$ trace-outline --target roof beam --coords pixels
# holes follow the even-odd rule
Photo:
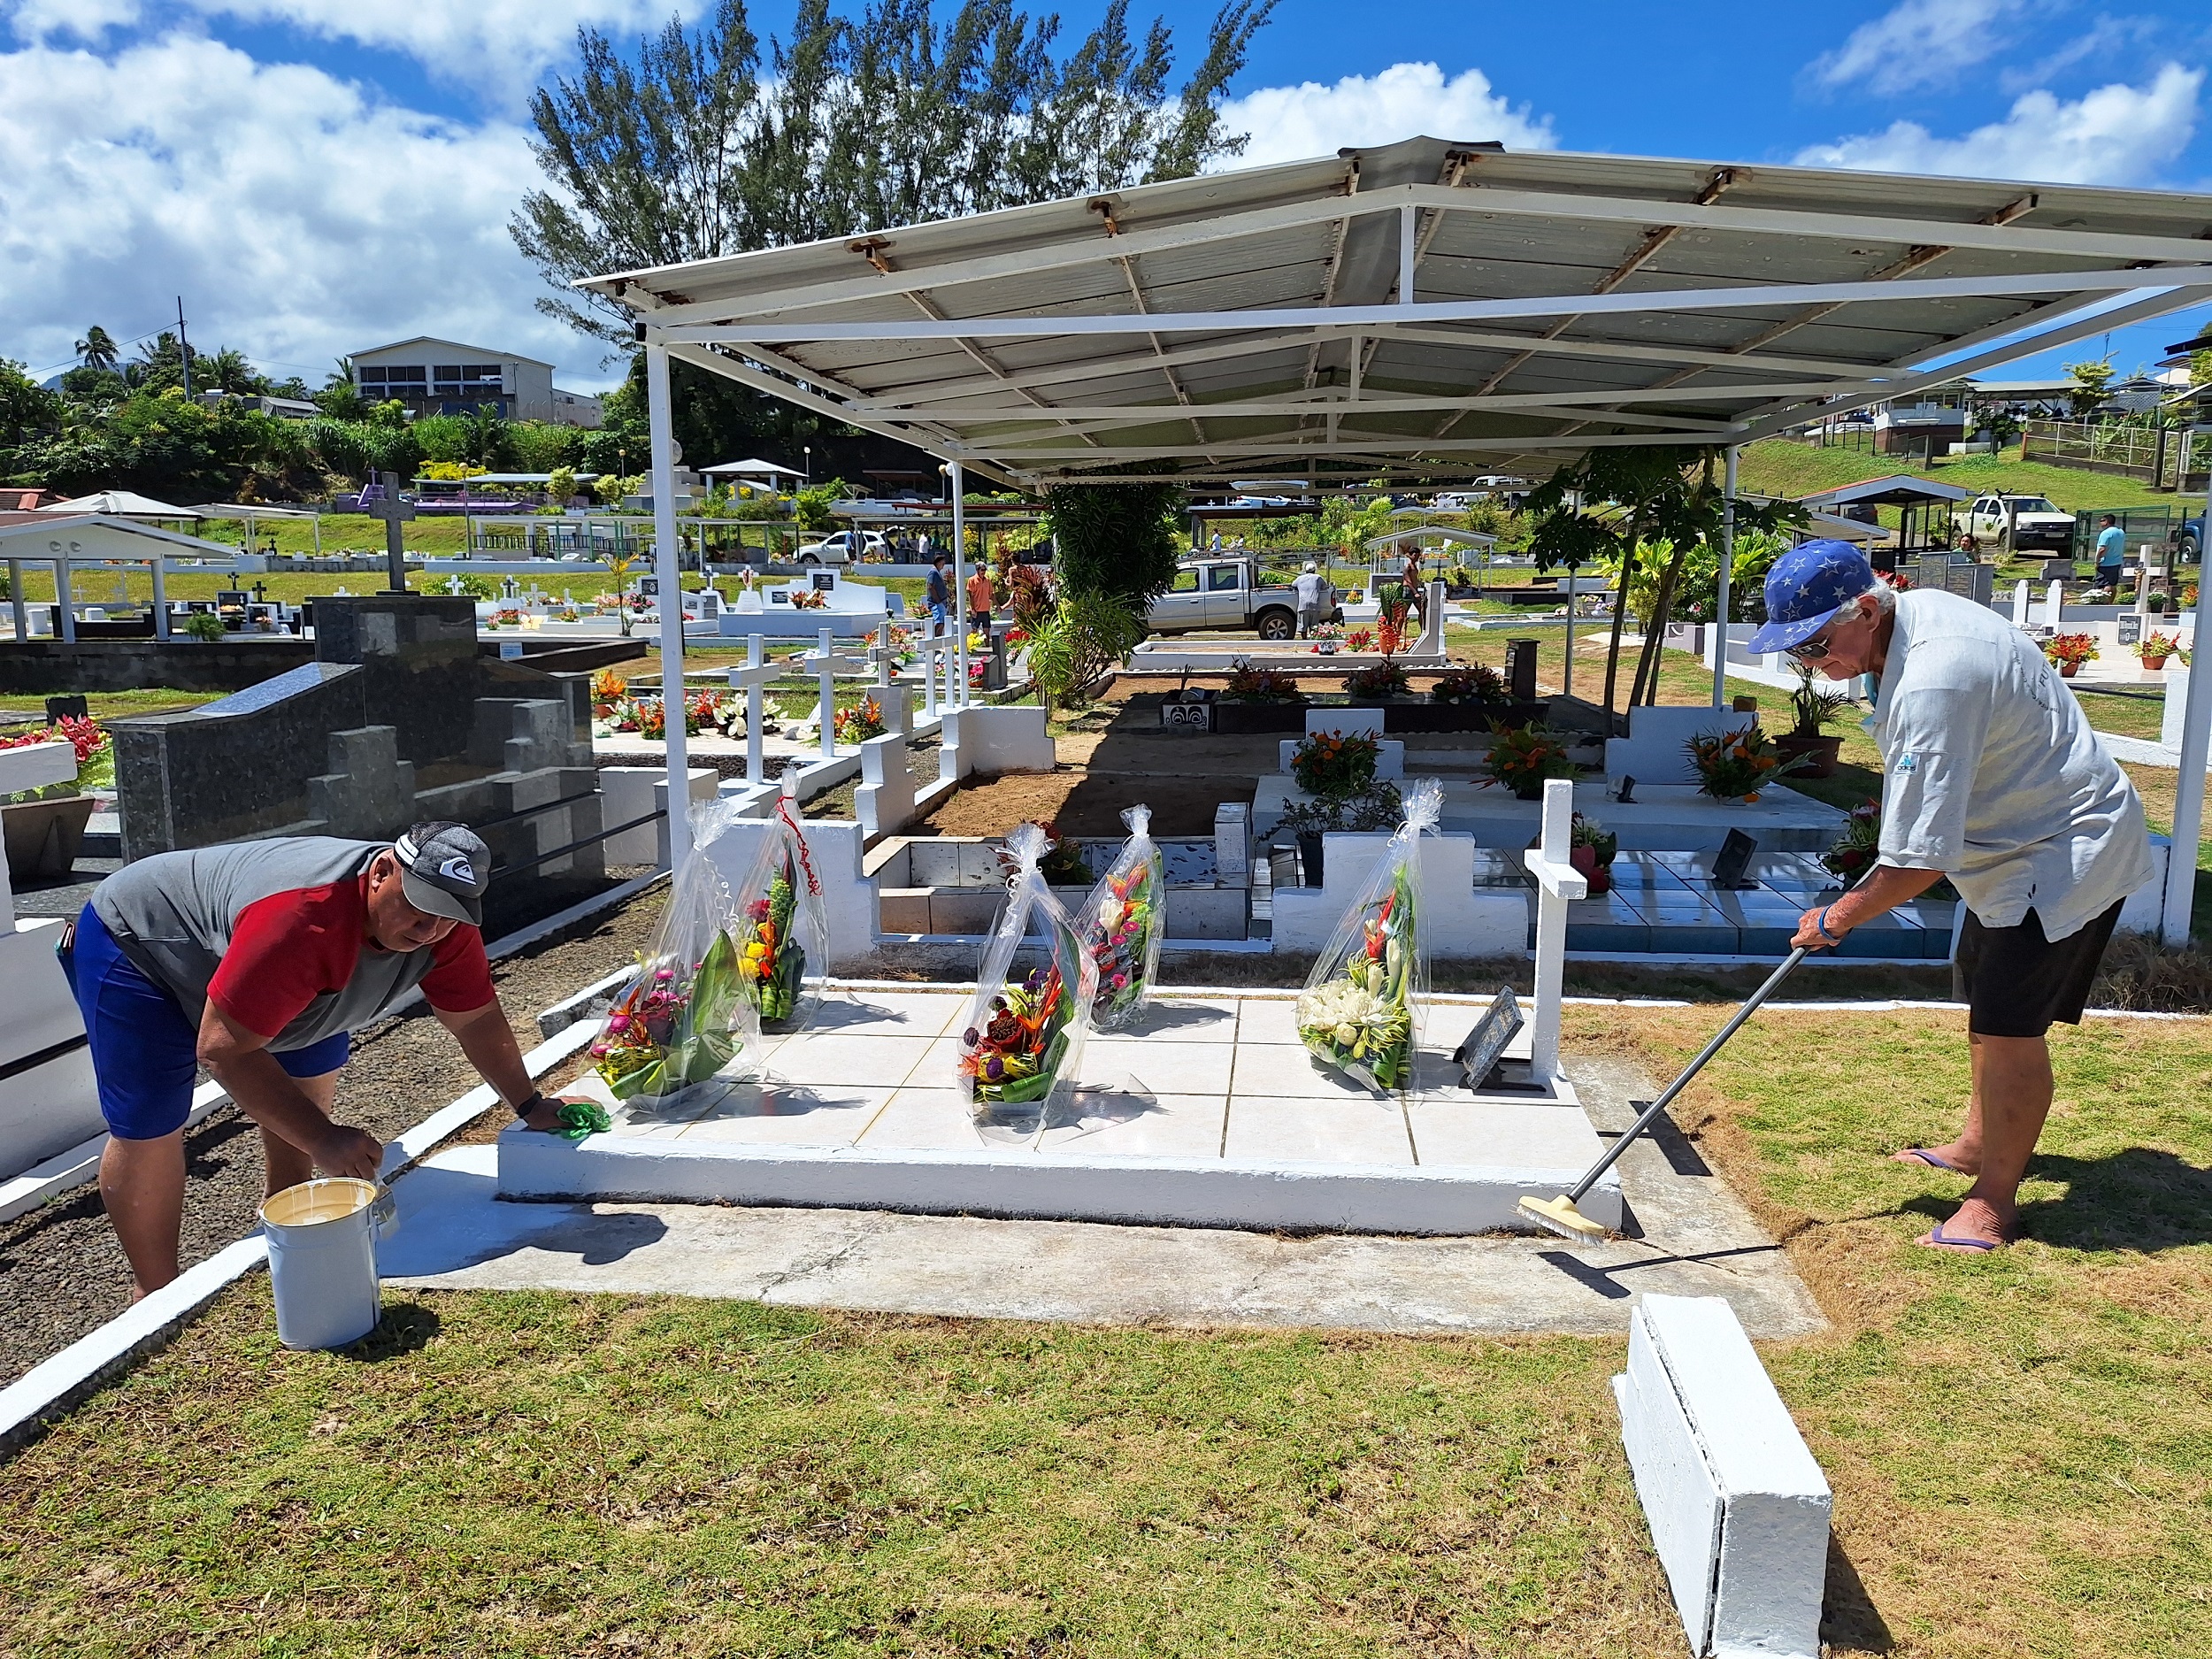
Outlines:
[[[752,322],[733,325],[643,326],[648,341],[656,343],[781,343],[787,342],[1025,339],[1128,334],[1243,332],[1264,328],[1302,330],[1317,326],[1371,328],[1400,325],[1571,315],[1755,310],[1776,306],[1874,300],[1905,301],[2020,297],[2049,294],[2099,294],[2185,284],[2212,264],[2200,265],[1873,281],[1859,279],[1830,283],[1775,284],[1504,299],[1166,313],[1005,316],[926,320]]]
[[[867,277],[803,283],[711,301],[660,300],[653,288],[654,279],[695,285],[720,268],[736,273],[753,261],[787,263],[792,250],[775,250],[702,265],[679,265],[587,279],[576,285],[606,292],[651,321],[672,324],[873,300],[913,290],[987,281],[1259,234],[1411,205],[1451,212],[1625,223],[1914,247],[1933,245],[2097,260],[2199,261],[2206,257],[2205,240],[1841,213],[1492,188],[1472,185],[1402,185],[1210,217],[1148,229],[1122,221],[1118,235],[1073,235],[1042,247],[901,268]],[[872,239],[879,253],[897,247],[897,237]]]
[[[1205,403],[1197,407],[1209,419],[1228,419],[1257,416],[1336,413],[1341,416],[1438,411],[1446,410],[1587,408],[1616,403],[1692,401],[1834,395],[1866,390],[1886,396],[1888,382],[1820,382],[1669,388],[1639,388],[1465,396],[1445,394],[1364,394],[1355,399],[1334,388]],[[889,406],[864,402],[853,407],[901,419],[964,423],[983,420],[1038,419],[1041,411],[1025,405],[975,406],[936,403]],[[1058,419],[1157,423],[1183,417],[1187,405],[1107,403],[1054,405],[1048,415]]]

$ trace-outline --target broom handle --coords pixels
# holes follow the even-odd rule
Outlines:
[[[1794,949],[1768,979],[1750,996],[1688,1065],[1644,1110],[1628,1132],[1621,1135],[1567,1195],[1571,1203],[1578,1203],[1638,1136],[1641,1135],[1713,1056],[1809,954],[1802,947]]]

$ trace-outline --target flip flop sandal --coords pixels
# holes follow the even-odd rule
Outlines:
[[[1904,1149],[1901,1156],[1918,1160],[1929,1167],[1948,1172],[1967,1175],[1971,1173],[1962,1169],[1933,1152],[1923,1148],[1909,1148]]]
[[[1968,1237],[1954,1237],[1945,1234],[1941,1223],[1938,1223],[1924,1235],[1915,1242],[1927,1248],[1939,1248],[1988,1253],[2000,1247],[1998,1243]]]

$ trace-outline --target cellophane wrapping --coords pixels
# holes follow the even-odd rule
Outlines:
[[[740,922],[737,935],[739,981],[764,1033],[786,1033],[807,1025],[818,1002],[819,981],[829,967],[828,929],[822,887],[789,798],[782,798],[738,891]]]
[[[1348,909],[1317,961],[1295,1008],[1301,1040],[1315,1057],[1378,1093],[1396,1093],[1409,1083],[1428,989],[1428,960],[1418,915],[1420,834],[1436,828],[1440,819],[1441,788],[1427,780],[1406,792],[1404,818],[1355,902]]]
[[[1009,902],[985,950],[975,995],[963,1028],[958,1085],[978,1124],[1009,1123],[1035,1103],[1040,1133],[1055,1090],[1076,1083],[1097,986],[1094,962],[1064,907],[1054,897],[1037,867],[1048,845],[1041,827],[1025,823],[1009,837],[1008,849],[1018,861]],[[1044,964],[1025,973],[1015,971],[1015,960],[1033,930],[1042,935]]]
[[[710,851],[736,819],[731,803],[718,799],[697,806],[691,814],[692,843],[671,886],[663,913],[635,973],[618,995],[590,1050],[596,1072],[617,1100],[634,1105],[664,1101],[709,1079],[740,1080],[756,1072],[760,1045],[758,1018],[741,984],[738,964],[742,921],[740,906]]]
[[[1097,979],[1092,1024],[1099,1029],[1115,1029],[1131,1023],[1148,999],[1156,977],[1162,940],[1164,935],[1164,866],[1158,845],[1149,835],[1150,808],[1140,803],[1121,814],[1132,834],[1110,868],[1094,887],[1077,915],[1077,928],[1091,954]]]

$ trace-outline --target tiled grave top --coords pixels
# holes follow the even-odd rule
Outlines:
[[[1455,1004],[1434,1008],[1413,1088],[1381,1098],[1314,1062],[1296,1037],[1294,997],[1166,997],[1130,1032],[1093,1034],[1073,1100],[1058,1102],[1040,1145],[1014,1132],[977,1128],[956,1087],[957,1034],[970,1000],[957,992],[832,992],[810,1030],[766,1043],[764,1081],[690,1091],[666,1111],[617,1110],[614,1128],[575,1146],[523,1130],[502,1135],[502,1189],[520,1197],[580,1194],[863,1206],[1240,1225],[1348,1226],[1371,1231],[1469,1233],[1510,1225],[1519,1194],[1553,1194],[1596,1158],[1601,1146],[1564,1080],[1555,1095],[1471,1094],[1448,1057],[1480,1009]],[[1597,1197],[1618,1209],[1617,1185]]]

